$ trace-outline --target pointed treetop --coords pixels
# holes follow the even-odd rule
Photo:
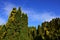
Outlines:
[[[12,13],[16,13],[16,8],[13,8],[12,11]]]
[[[38,29],[40,26],[41,25],[38,25]]]
[[[21,7],[19,7],[18,10],[21,11]]]
[[[13,8],[13,10],[16,10],[16,8]]]

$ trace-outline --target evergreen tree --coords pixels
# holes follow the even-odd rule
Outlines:
[[[32,27],[28,27],[28,18],[27,14],[23,13],[22,14],[21,7],[19,7],[17,11],[16,8],[12,8],[14,9],[12,10],[7,22],[5,25],[0,25],[0,40],[59,40],[60,36],[60,18],[55,18],[53,19],[49,22],[43,22],[41,26],[39,24],[37,30],[33,25]]]

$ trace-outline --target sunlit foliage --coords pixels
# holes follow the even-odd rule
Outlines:
[[[21,9],[21,7],[19,7],[18,10],[16,8],[12,8],[14,9],[12,10],[7,22],[5,25],[1,25],[0,28],[0,40],[59,40],[60,36],[60,18],[55,18],[53,19],[49,22],[43,22],[42,25],[38,25],[38,27],[37,28],[33,26],[32,27],[28,27],[28,18],[27,14],[23,13]]]

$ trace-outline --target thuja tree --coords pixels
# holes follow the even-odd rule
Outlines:
[[[7,25],[5,25],[1,28],[0,29],[1,29],[0,32],[1,30],[0,35],[1,33],[0,38],[2,40],[31,40],[28,35],[28,18],[27,14],[22,13],[21,9],[20,7],[17,11],[16,8],[12,8],[14,9],[12,10],[8,20],[6,24]]]
[[[15,16],[17,11],[16,8],[13,8],[13,9],[11,13],[7,22],[6,25],[5,25],[7,30],[5,31],[7,32],[5,36],[4,40],[15,40],[19,39],[19,35],[18,37],[19,33],[20,32],[16,32],[17,27],[16,26],[17,24],[15,22]]]

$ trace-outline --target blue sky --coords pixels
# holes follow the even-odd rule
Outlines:
[[[54,18],[59,17],[60,19],[60,0],[0,0],[0,25],[5,24],[7,22],[8,18],[9,15],[12,9],[12,8],[17,7],[15,8],[21,7],[22,11],[22,12],[27,13],[28,17],[28,26],[37,26],[43,22],[45,21],[49,21]]]

